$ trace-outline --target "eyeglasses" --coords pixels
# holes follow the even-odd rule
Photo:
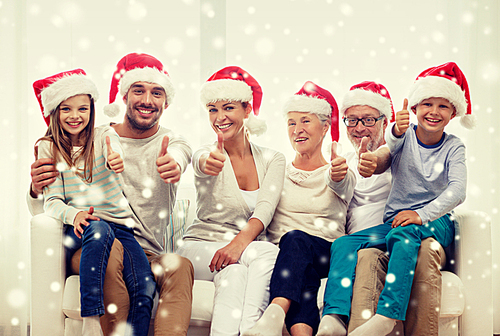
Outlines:
[[[373,117],[359,118],[349,118],[345,117],[343,118],[344,124],[348,127],[356,127],[360,121],[365,127],[370,127],[375,125],[377,121],[382,120],[385,116],[386,115],[381,115],[381,116],[377,118]]]

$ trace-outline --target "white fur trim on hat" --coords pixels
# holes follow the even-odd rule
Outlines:
[[[258,118],[251,113],[250,113],[247,119],[244,120],[244,124],[250,134],[254,135],[259,136],[265,133],[267,129],[267,125],[265,121],[261,119]]]
[[[41,92],[42,103],[44,108],[44,116],[47,117],[58,107],[60,103],[71,97],[82,94],[88,94],[96,101],[99,96],[96,85],[85,75],[74,74],[70,76],[65,76],[50,85]]]
[[[410,90],[408,101],[410,107],[414,107],[424,100],[433,97],[447,99],[455,108],[457,116],[465,116],[467,109],[467,102],[464,93],[458,85],[449,79],[436,76],[426,76],[415,81]]]
[[[332,112],[332,107],[326,100],[305,95],[294,95],[285,103],[284,108],[284,113],[293,112],[307,112],[311,113],[324,115],[330,117]]]
[[[391,120],[392,116],[392,104],[390,100],[379,94],[372,91],[361,89],[355,89],[348,92],[344,97],[342,105],[340,112],[342,116],[347,109],[354,106],[363,105],[369,106],[377,110],[382,114],[385,115],[388,120]]]
[[[171,105],[175,94],[175,90],[172,83],[170,77],[166,74],[160,71],[155,68],[149,67],[142,68],[136,68],[125,72],[120,80],[119,87],[120,85],[119,91],[122,96],[125,96],[132,85],[137,82],[143,82],[154,83],[162,86],[165,91],[167,98],[167,105]]]
[[[250,86],[244,82],[239,80],[225,79],[218,80],[208,81],[202,85],[200,95],[201,102],[204,107],[209,103],[213,103],[219,101],[226,101],[248,102],[252,100],[253,96],[253,92]]]

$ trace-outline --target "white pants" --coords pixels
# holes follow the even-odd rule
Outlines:
[[[269,302],[269,285],[276,258],[279,250],[274,244],[268,242],[254,241],[247,246],[237,263],[228,266],[219,272],[210,272],[209,265],[215,252],[229,243],[225,242],[209,242],[187,241],[178,249],[177,253],[189,259],[194,267],[194,277],[198,280],[213,281],[215,286],[214,304],[210,336],[236,336],[240,333],[251,328],[261,316]]]

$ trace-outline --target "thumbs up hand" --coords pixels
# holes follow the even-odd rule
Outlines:
[[[109,136],[106,136],[107,156],[107,161],[110,168],[116,173],[120,173],[124,171],[124,165],[123,160],[120,155],[119,153],[114,152],[111,146],[110,140]]]
[[[400,111],[396,113],[396,123],[393,128],[393,134],[397,137],[401,137],[406,131],[409,127],[410,119],[410,115],[408,109],[407,111],[408,104],[408,100],[405,98],[404,100],[403,109]]]
[[[367,149],[369,141],[369,137],[363,137],[361,141],[360,147],[358,152],[359,156],[358,171],[360,175],[366,178],[371,177],[374,173],[377,167],[377,156]]]
[[[331,160],[330,175],[331,179],[335,182],[339,182],[343,180],[346,175],[348,170],[348,166],[345,159],[337,154],[337,142],[333,142],[332,144],[331,151]]]
[[[162,141],[161,148],[159,155],[156,161],[157,170],[164,182],[169,184],[179,182],[181,175],[181,171],[179,166],[171,154],[169,154],[167,149],[169,145],[169,137],[165,135]]]
[[[200,161],[203,172],[208,175],[216,176],[222,171],[226,157],[223,153],[224,149],[224,141],[222,132],[217,132],[217,146],[208,156],[204,158],[200,158]],[[202,162],[203,159],[206,162]]]

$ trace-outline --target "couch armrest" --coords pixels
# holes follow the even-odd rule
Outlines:
[[[455,252],[455,271],[462,281],[465,289],[465,310],[460,319],[460,335],[489,336],[493,335],[493,312],[492,289],[492,251],[491,228],[491,218],[482,212],[457,209],[454,213],[454,217],[456,221]]]
[[[62,310],[62,303],[65,272],[62,228],[64,227],[62,223],[44,214],[34,216],[31,220],[31,318],[31,336],[64,335],[64,316]]]

